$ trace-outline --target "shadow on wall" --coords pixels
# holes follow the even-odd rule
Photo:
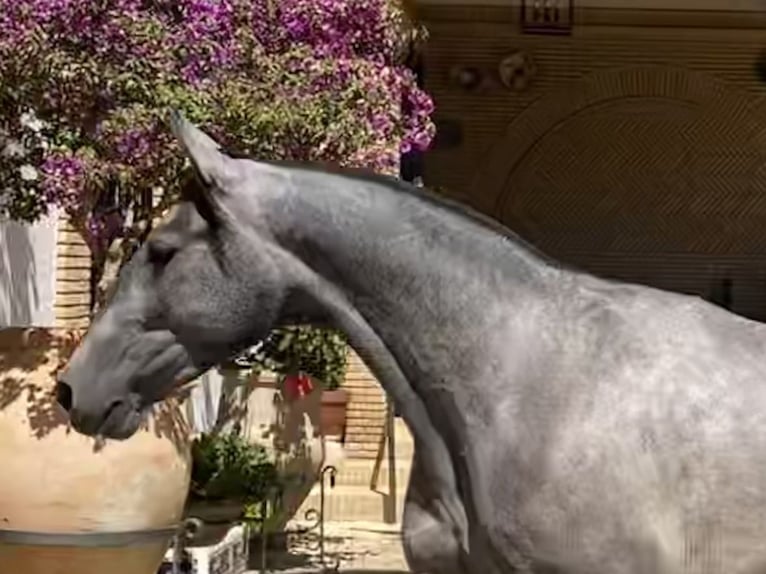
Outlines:
[[[37,287],[37,276],[33,244],[30,236],[31,228],[27,226],[13,222],[1,221],[0,226],[0,327],[9,326],[27,326],[32,323],[33,315],[33,310],[37,308],[40,302],[40,297]]]

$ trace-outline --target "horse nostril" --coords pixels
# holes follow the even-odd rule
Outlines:
[[[56,399],[57,401],[65,411],[69,412],[72,407],[73,395],[71,387],[67,384],[62,382],[57,382],[55,389]]]

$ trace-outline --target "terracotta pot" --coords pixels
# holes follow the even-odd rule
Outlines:
[[[341,437],[341,441],[345,438],[346,422],[346,414],[348,399],[348,394],[346,390],[340,389],[334,390],[324,390],[321,397],[320,426],[323,436]]]
[[[182,515],[190,478],[190,432],[178,402],[167,402],[157,406],[147,425],[129,440],[97,442],[70,429],[65,415],[56,404],[53,392],[55,370],[73,350],[78,333],[60,330],[11,328],[0,330],[0,497],[0,573],[36,574],[155,574]]]

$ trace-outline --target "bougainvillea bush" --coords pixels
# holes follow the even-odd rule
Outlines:
[[[174,196],[182,160],[166,126],[168,107],[174,106],[226,143],[265,159],[307,159],[382,170],[394,170],[400,151],[426,147],[432,138],[431,101],[416,85],[414,75],[400,63],[405,16],[400,6],[388,0],[0,0],[0,215],[33,222],[52,205],[64,208],[85,234],[97,257],[122,235],[132,240],[145,233],[151,194],[160,191],[168,201]]]
[[[167,128],[168,108],[178,108],[225,144],[264,159],[315,160],[394,173],[401,152],[428,147],[434,131],[431,99],[417,87],[413,73],[401,64],[406,46],[419,35],[395,0],[0,0],[0,216],[32,222],[55,206],[65,211],[90,244],[94,259],[94,301],[102,302],[116,271],[148,233],[152,219],[175,199],[183,160]],[[337,336],[319,336],[316,344],[331,349],[327,355],[342,357]],[[280,349],[290,337],[285,330],[275,340]]]

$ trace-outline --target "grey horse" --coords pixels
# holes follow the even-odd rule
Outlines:
[[[122,271],[115,294],[73,356],[58,385],[58,397],[79,433],[124,439],[136,432],[143,412],[174,388],[264,337],[274,326],[306,321],[340,328],[371,368],[407,423],[415,442],[414,467],[405,504],[402,541],[412,572],[438,574],[766,574],[766,328],[694,297],[600,279],[555,263],[491,220],[389,177],[256,160],[230,153],[175,111],[170,124],[197,177],[167,221],[157,228]]]

